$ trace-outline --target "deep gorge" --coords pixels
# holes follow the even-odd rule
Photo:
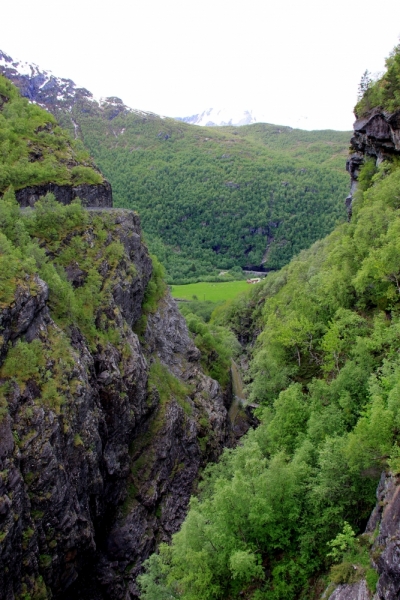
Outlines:
[[[195,314],[182,316],[169,293],[162,264],[147,249],[137,212],[113,206],[111,187],[80,143],[61,130],[52,116],[22,98],[8,81],[0,77],[0,123],[7,148],[1,170],[0,238],[0,597],[6,600],[136,600],[209,600],[243,598],[250,600],[395,600],[400,594],[399,548],[400,398],[400,245],[400,107],[396,103],[400,48],[387,60],[387,73],[368,87],[359,102],[347,167],[351,179],[347,221],[342,218],[330,234],[298,254],[280,270],[271,271],[263,281],[214,311],[208,323]],[[110,123],[126,112],[122,102],[108,102],[101,108]],[[159,126],[155,115],[141,118],[141,135],[150,122],[151,136]],[[77,111],[89,92],[80,90],[73,107]],[[279,198],[287,196],[288,182],[284,180]],[[274,135],[268,127],[257,130],[257,135]],[[245,408],[232,399],[246,395]],[[157,134],[157,145],[171,139]],[[318,192],[308,188],[308,199]],[[168,209],[161,214],[168,224]]]

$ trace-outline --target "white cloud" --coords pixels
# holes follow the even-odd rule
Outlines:
[[[357,85],[364,70],[381,71],[384,66],[384,58],[398,41],[400,30],[400,3],[396,0],[382,0],[378,7],[372,0],[331,0],[324,2],[313,0],[263,0],[157,0],[105,1],[73,0],[55,3],[49,0],[14,0],[2,6],[2,22],[15,25],[3,28],[0,48],[11,56],[35,63],[59,76],[69,78],[93,92],[95,96],[119,96],[130,106],[171,116],[186,116],[208,108],[233,105],[252,110],[269,122],[314,128],[350,129],[353,121],[352,109],[356,99]]]

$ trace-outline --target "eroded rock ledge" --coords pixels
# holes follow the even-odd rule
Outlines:
[[[350,154],[346,164],[346,169],[349,173],[351,178],[351,186],[350,193],[346,200],[346,206],[351,216],[351,205],[354,193],[357,187],[357,182],[361,166],[367,158],[372,158],[379,165],[384,160],[396,155],[400,155],[400,110],[393,113],[388,113],[376,107],[366,116],[356,120],[354,124],[354,133],[350,143]]]
[[[31,207],[42,197],[49,193],[53,193],[58,201],[65,205],[69,204],[76,198],[81,198],[83,206],[92,207],[109,208],[113,206],[112,190],[109,182],[105,180],[100,184],[81,184],[76,186],[66,185],[60,185],[53,183],[49,183],[44,185],[27,187],[16,191],[16,199],[22,208]]]

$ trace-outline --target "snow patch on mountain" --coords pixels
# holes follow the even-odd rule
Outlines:
[[[201,113],[186,117],[176,117],[176,120],[182,121],[186,123],[204,126],[241,126],[259,122],[252,110],[233,108],[209,108]]]

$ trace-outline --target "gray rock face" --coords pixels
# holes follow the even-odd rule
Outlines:
[[[330,595],[329,600],[371,600],[371,595],[367,587],[365,579],[350,585],[339,585],[334,592]]]
[[[199,361],[200,354],[189,337],[184,321],[168,293],[162,298],[155,313],[147,315],[147,326],[140,339],[133,329],[142,315],[142,301],[151,273],[151,261],[142,242],[138,217],[129,210],[94,211],[93,218],[106,219],[110,233],[105,245],[119,242],[124,249],[116,264],[102,262],[99,268],[102,288],[109,289],[108,303],[97,310],[96,321],[112,333],[94,345],[77,325],[62,330],[54,321],[50,310],[47,285],[37,277],[21,279],[12,302],[1,307],[0,390],[0,598],[10,600],[27,593],[33,598],[129,599],[137,597],[136,578],[142,563],[162,540],[168,540],[181,524],[200,468],[207,460],[216,459],[229,437],[227,414],[218,384],[202,373]],[[22,341],[30,348],[41,347],[37,373],[24,379],[9,377],[8,353]],[[81,285],[87,275],[77,260],[66,272],[72,283]],[[90,222],[82,238],[89,252],[95,242]],[[1,408],[4,399],[8,410]]]
[[[370,553],[372,566],[377,570],[379,578],[373,600],[397,600],[400,596],[400,493],[399,478],[391,474],[383,473],[377,491],[377,503],[369,519],[365,532],[375,537]],[[363,579],[358,583],[351,585],[339,585],[328,600],[369,600],[371,596]]]
[[[378,532],[371,553],[374,565],[380,576],[378,581],[376,598],[380,600],[394,600],[399,598],[400,592],[400,489],[398,476],[383,473],[377,491],[377,504],[369,520],[367,527],[367,532]]]
[[[0,344],[0,360],[2,363],[7,352],[8,343],[13,342],[27,332],[35,327],[36,322],[42,318],[42,314],[48,299],[48,288],[46,283],[36,276],[32,282],[35,287],[35,295],[32,294],[30,287],[25,288],[19,287],[16,292],[13,303],[0,310],[0,329],[1,333]]]
[[[400,154],[400,110],[393,113],[388,113],[378,108],[371,111],[367,116],[359,119],[354,124],[354,134],[351,140],[351,148],[349,157],[346,164],[346,169],[349,173],[351,178],[351,187],[349,196],[346,199],[346,206],[350,218],[351,215],[351,205],[354,193],[357,187],[357,182],[360,169],[366,158],[371,158],[375,161],[377,165],[391,156]]]
[[[48,192],[53,193],[58,201],[65,205],[69,204],[76,198],[81,198],[83,206],[90,207],[108,208],[113,206],[112,190],[108,180],[100,184],[81,184],[77,186],[64,185],[60,185],[52,183],[38,186],[32,186],[16,191],[16,199],[22,208],[32,207],[40,197],[45,196]]]

